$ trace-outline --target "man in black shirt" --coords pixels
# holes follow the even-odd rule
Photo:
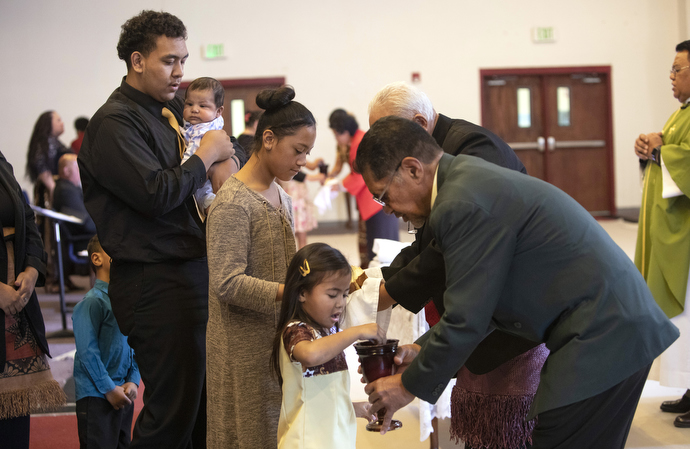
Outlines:
[[[192,194],[211,176],[227,169],[227,160],[235,153],[230,138],[222,131],[208,131],[196,153],[181,165],[183,145],[179,135],[183,103],[175,94],[181,82],[187,57],[186,28],[177,17],[164,12],[144,11],[123,25],[117,48],[119,57],[127,63],[127,76],[89,123],[78,159],[84,191],[85,204],[96,225],[102,246],[113,259],[109,291],[114,315],[135,353],[145,387],[144,407],[135,426],[132,448],[205,448],[205,331],[207,318],[208,278],[204,227],[197,214]]]

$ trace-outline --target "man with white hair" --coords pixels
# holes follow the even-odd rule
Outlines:
[[[401,82],[396,82],[387,85],[377,93],[369,105],[369,122],[370,126],[380,118],[386,116],[393,115],[414,121],[424,128],[437,142],[445,152],[453,155],[464,154],[478,157],[504,167],[526,173],[526,169],[510,147],[499,137],[487,129],[462,119],[452,119],[435,111],[429,98],[425,93],[414,87]]]

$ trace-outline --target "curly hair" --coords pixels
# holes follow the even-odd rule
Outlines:
[[[171,38],[180,38],[187,39],[187,31],[182,21],[174,15],[164,12],[160,12],[149,10],[144,10],[138,15],[128,20],[122,25],[122,29],[117,47],[118,57],[126,62],[128,71],[131,67],[131,56],[133,52],[138,52],[147,57],[156,47],[156,41],[159,36],[165,36]]]

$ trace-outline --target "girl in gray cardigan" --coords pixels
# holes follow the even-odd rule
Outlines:
[[[291,87],[284,86],[278,89],[267,89],[257,95],[256,104],[265,110],[259,121],[250,159],[238,173],[226,181],[210,208],[207,225],[207,238],[209,273],[209,318],[207,330],[207,375],[208,415],[207,440],[209,448],[244,447],[272,449],[277,448],[277,432],[281,403],[281,390],[270,373],[269,363],[278,317],[287,267],[295,251],[291,199],[274,180],[289,181],[306,163],[306,158],[313,147],[316,135],[315,120],[310,111],[293,99],[295,94]]]

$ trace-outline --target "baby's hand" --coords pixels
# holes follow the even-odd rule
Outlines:
[[[384,330],[379,326],[375,323],[371,323],[367,324],[358,326],[360,333],[360,339],[372,340],[378,344],[382,344],[386,342],[386,334]]]
[[[117,386],[112,390],[105,394],[107,401],[113,406],[114,410],[118,410],[130,404],[131,404],[131,400],[126,396],[123,386]]]
[[[371,422],[376,421],[377,417],[373,414],[369,412],[371,404],[367,402],[353,402],[353,405],[355,412],[356,417],[360,418],[364,418]]]

